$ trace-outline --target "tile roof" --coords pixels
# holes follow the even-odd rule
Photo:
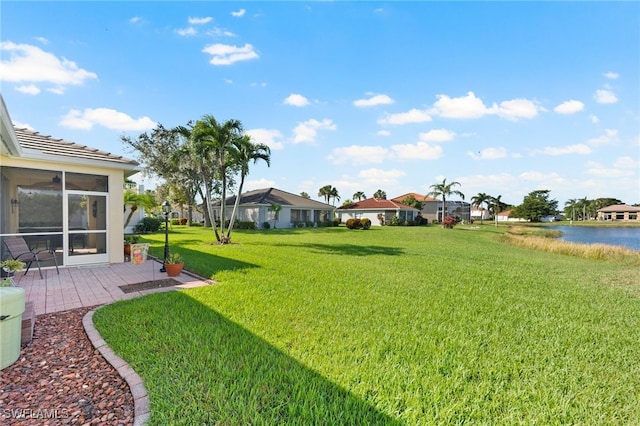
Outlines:
[[[45,155],[64,157],[82,160],[95,160],[104,162],[117,163],[127,166],[139,166],[138,162],[130,159],[83,145],[61,139],[57,139],[25,128],[14,128],[15,134],[20,146],[24,149],[36,150]]]
[[[640,207],[636,206],[632,206],[624,204],[619,204],[617,205],[611,205],[598,210],[598,212],[640,212]]]
[[[420,202],[431,201],[440,201],[430,196],[426,196],[422,194],[411,192],[391,199],[394,201],[399,202],[400,202],[409,196],[413,196],[416,200]]]
[[[402,204],[392,200],[382,199],[370,198],[365,200],[360,201],[338,208],[338,210],[418,210],[413,207]]]
[[[289,206],[319,209],[333,209],[334,207],[328,204],[310,199],[274,188],[265,188],[242,193],[240,200],[240,205],[266,205],[279,204],[283,206]],[[233,205],[235,202],[236,195],[226,199],[226,205]],[[221,203],[213,203],[218,205]]]

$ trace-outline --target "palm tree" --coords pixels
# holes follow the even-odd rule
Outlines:
[[[303,191],[303,192],[300,193],[300,196],[306,199],[310,199],[311,198],[308,193]]]
[[[124,211],[126,211],[128,205],[130,210],[124,224],[124,228],[126,229],[134,213],[137,209],[141,207],[147,209],[151,209],[157,205],[154,195],[150,193],[139,194],[132,190],[129,189],[124,192]]]
[[[573,222],[575,219],[575,209],[579,202],[577,199],[569,199],[569,200],[565,202],[565,207],[570,207],[571,209],[571,216]]]
[[[491,204],[493,211],[495,226],[498,226],[498,219],[497,214],[501,212],[504,205],[505,204],[501,202],[501,195],[496,196],[498,197],[492,197],[487,201],[487,205]]]
[[[361,200],[366,199],[366,196],[364,192],[363,191],[359,191],[355,193],[354,193],[352,198],[356,201],[360,201]]]
[[[252,143],[248,134],[238,138],[233,141],[234,149],[231,154],[233,161],[240,169],[240,181],[227,232],[226,238],[230,241],[232,229],[240,199],[245,179],[249,172],[249,164],[252,160],[254,164],[259,160],[264,160],[270,167],[270,149],[267,145],[259,143],[256,144]]]
[[[195,147],[195,153],[202,161],[201,170],[211,168],[215,176],[220,180],[221,201],[220,206],[220,229],[223,234],[226,213],[227,172],[231,164],[228,158],[233,158],[235,151],[234,140],[242,136],[243,127],[240,121],[232,119],[221,124],[211,115],[206,115],[196,122],[192,132],[192,136]],[[217,225],[213,217],[211,218],[217,240],[223,244],[227,242],[224,236],[218,234]],[[211,205],[211,188],[206,188],[207,205]],[[204,185],[208,185],[207,180]]]
[[[327,204],[330,204],[331,199],[340,199],[337,188],[336,188],[329,184],[324,186],[319,189],[318,196],[324,198]]]
[[[274,212],[274,229],[276,229],[276,225],[278,220],[279,212],[280,210],[281,212],[282,207],[280,204],[274,203],[269,208],[269,210]]]
[[[471,200],[472,203],[480,208],[484,202],[487,206],[488,210],[491,198],[490,196],[484,193],[478,193],[477,195],[472,197]],[[481,225],[483,222],[483,217],[484,215],[481,209]]]
[[[451,182],[447,184],[445,179],[440,183],[431,185],[430,188],[432,189],[425,197],[425,201],[427,197],[432,197],[436,198],[441,197],[442,201],[442,213],[441,217],[440,222],[442,222],[446,215],[446,198],[451,195],[459,195],[464,201],[464,195],[462,192],[453,189],[454,186],[458,186],[461,184],[458,182]]]
[[[339,196],[337,188],[333,187],[330,192],[330,198],[333,199],[333,204],[335,207],[335,202],[336,200],[339,201],[341,197]]]
[[[374,193],[373,198],[377,199],[381,199],[386,200],[387,197],[386,192],[380,189],[379,189]]]

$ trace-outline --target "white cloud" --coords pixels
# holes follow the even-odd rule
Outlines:
[[[141,21],[142,19],[142,18],[138,16],[135,16],[129,19],[129,23],[134,24],[135,24]]]
[[[38,37],[35,37],[35,40],[44,45],[47,45],[49,42],[49,40],[44,37],[40,36],[36,36]]]
[[[47,83],[56,85],[58,90],[63,91],[69,85],[80,85],[89,79],[98,79],[96,74],[80,68],[75,63],[64,58],[59,58],[50,53],[44,51],[36,46],[24,44],[16,44],[12,42],[0,42],[0,51],[5,52],[3,58],[9,57],[0,61],[0,80],[19,83]]]
[[[265,188],[271,188],[277,186],[275,181],[263,178],[256,180],[249,180],[245,181],[243,188],[243,192],[248,191]]]
[[[602,178],[612,178],[629,177],[634,175],[635,169],[631,170],[628,170],[624,168],[612,167],[606,167],[600,163],[594,162],[588,162],[586,166],[586,174],[597,177]]]
[[[403,160],[433,160],[441,157],[443,151],[440,145],[431,145],[425,142],[420,141],[415,144],[404,144],[392,145],[391,148],[394,151],[396,158]]]
[[[206,31],[206,35],[216,37],[234,37],[237,35],[233,32],[217,27],[216,28],[210,29]]]
[[[310,104],[310,103],[307,98],[302,95],[293,93],[288,96],[288,97],[284,99],[283,103],[289,105],[300,107],[305,106]]]
[[[218,44],[208,45],[201,51],[213,55],[209,62],[214,65],[229,65],[239,61],[256,59],[260,56],[255,52],[254,47],[250,44],[246,44],[241,47],[216,43]]]
[[[20,86],[16,87],[16,90],[22,93],[32,95],[36,95],[40,93],[41,91],[37,86],[33,85],[26,85],[24,86]]]
[[[610,79],[617,79],[619,76],[619,74],[615,72],[607,72],[603,74],[604,77]]]
[[[264,144],[268,146],[273,150],[278,150],[283,148],[283,142],[279,139],[282,139],[282,135],[280,131],[276,129],[264,129],[259,128],[255,129],[247,130],[246,132],[251,138],[255,142]]]
[[[586,143],[592,146],[599,146],[613,144],[618,141],[618,129],[605,129],[605,134],[595,138],[589,139]]]
[[[552,156],[574,154],[586,155],[592,152],[591,148],[585,144],[576,144],[567,146],[559,147],[546,147],[541,150],[533,151],[533,154],[552,155]]]
[[[367,99],[360,99],[353,102],[354,106],[361,107],[365,107],[381,105],[391,104],[395,103],[393,99],[386,95],[375,95]]]
[[[193,36],[197,34],[197,32],[195,28],[191,26],[183,29],[176,29],[175,32],[180,35],[183,36]]]
[[[482,100],[476,97],[473,92],[468,92],[466,96],[455,98],[451,98],[448,96],[443,94],[437,95],[437,101],[434,103],[432,113],[446,118],[478,118],[490,113],[490,111],[484,104]]]
[[[523,173],[519,174],[518,178],[522,180],[536,182],[550,183],[551,182],[560,183],[565,180],[557,173],[546,173],[533,171],[523,172]]]
[[[22,129],[35,130],[32,126],[27,123],[17,122],[12,120],[12,124],[17,128]]]
[[[596,116],[592,114],[592,115],[589,116],[590,121],[594,124],[598,124],[600,121],[600,119]]]
[[[576,100],[570,100],[562,103],[555,107],[554,110],[556,113],[563,114],[572,114],[583,110],[585,105],[581,102]]]
[[[246,11],[245,9],[240,9],[237,11],[232,11],[231,14],[234,17],[242,17],[245,15]]]
[[[493,105],[492,110],[500,117],[514,120],[520,118],[533,118],[538,115],[538,111],[542,109],[533,101],[525,99],[515,99],[513,100],[505,101],[501,102],[499,106]]]
[[[212,21],[214,19],[211,17],[189,17],[188,19],[188,23],[192,25],[201,25],[206,24]]]
[[[112,109],[104,108],[98,108],[94,109],[88,108],[83,111],[72,109],[64,116],[59,124],[65,127],[87,130],[91,129],[95,125],[100,125],[109,129],[127,131],[142,131],[149,130],[155,127],[156,123],[148,117],[143,117],[135,119],[124,113]]]
[[[444,142],[453,140],[456,136],[455,132],[445,129],[434,129],[427,132],[420,133],[419,136],[420,141],[427,142]]]
[[[363,170],[358,173],[358,178],[362,180],[361,184],[364,186],[369,185],[376,185],[377,187],[381,187],[390,185],[395,184],[398,180],[406,175],[405,171],[399,170],[384,170],[373,168],[371,169]]]
[[[640,161],[638,161],[638,160],[628,156],[623,156],[625,157],[619,157],[615,160],[613,165],[617,168],[627,169],[633,169],[637,170],[640,166]]]
[[[428,113],[423,110],[413,109],[409,111],[404,113],[386,114],[384,118],[378,120],[378,124],[388,124],[399,125],[411,123],[415,123],[430,122],[432,119]]]
[[[437,95],[437,100],[429,111],[431,113],[445,118],[466,119],[473,119],[488,115],[494,114],[506,119],[531,118],[537,116],[538,112],[543,110],[536,102],[526,99],[517,99],[502,101],[499,105],[494,103],[490,108],[486,106],[482,100],[476,97],[474,93],[470,91],[464,96],[456,98],[452,98],[443,94]]]
[[[317,136],[318,130],[336,130],[337,126],[329,119],[325,119],[321,121],[314,119],[310,119],[297,125],[294,130],[294,143],[314,143]]]
[[[389,151],[385,148],[380,146],[363,146],[353,145],[348,147],[342,147],[333,149],[332,153],[326,158],[334,164],[347,164],[359,165],[373,163],[382,163],[388,156]]]
[[[503,158],[507,157],[508,155],[506,148],[502,147],[497,148],[486,148],[476,153],[470,151],[466,154],[476,160],[491,160]]]
[[[387,130],[379,130],[377,133],[377,135],[382,136],[390,136],[391,134],[391,132]]]
[[[613,91],[606,89],[600,89],[596,91],[594,95],[594,99],[599,103],[603,104],[607,104],[616,103],[618,100],[616,96]]]

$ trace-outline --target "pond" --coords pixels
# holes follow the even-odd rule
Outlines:
[[[556,229],[562,231],[563,235],[560,239],[566,241],[587,244],[599,243],[611,245],[622,246],[636,250],[640,250],[640,227],[635,228],[623,227],[597,227],[575,226],[552,226],[551,229]]]

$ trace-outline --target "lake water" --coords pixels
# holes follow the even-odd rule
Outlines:
[[[554,226],[550,228],[562,231],[564,235],[559,239],[571,242],[586,244],[599,243],[611,245],[622,246],[640,251],[640,228],[632,228],[596,227],[569,226]]]

